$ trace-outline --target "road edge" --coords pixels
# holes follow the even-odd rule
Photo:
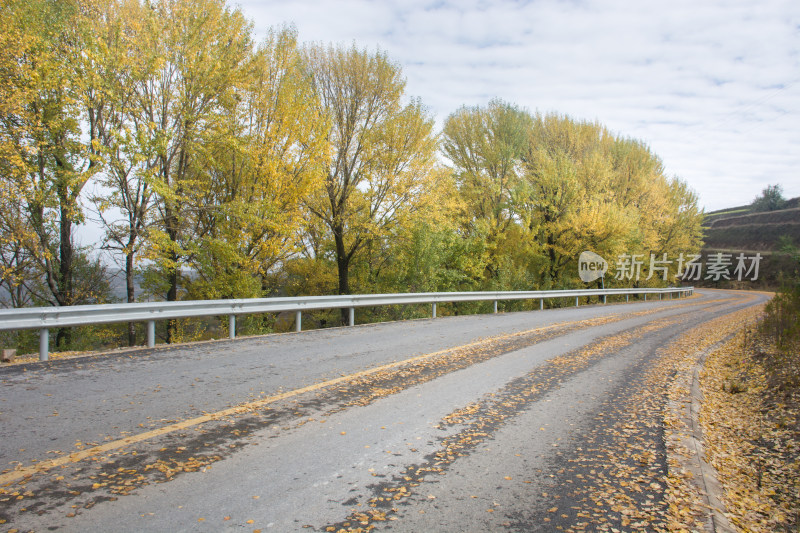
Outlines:
[[[677,464],[679,469],[690,473],[691,482],[698,491],[704,507],[704,523],[708,531],[724,533],[733,533],[737,531],[725,514],[727,510],[722,498],[724,491],[717,477],[717,472],[706,460],[702,427],[699,418],[703,397],[699,376],[708,355],[712,353],[731,340],[735,334],[731,334],[696,354],[694,358],[694,363],[690,368],[679,369],[672,386],[685,393],[668,401],[668,414],[681,422],[674,430],[667,447],[668,459],[671,464]],[[686,454],[678,451],[685,450]]]
[[[762,313],[766,302],[754,302],[750,299],[745,303],[751,303],[704,323],[684,333],[666,349],[674,359],[671,378],[667,388],[663,416],[668,482],[672,486],[669,497],[672,520],[677,528],[696,530],[688,526],[690,521],[707,531],[732,532],[740,531],[732,522],[736,517],[725,506],[726,492],[719,479],[717,470],[707,461],[704,433],[705,424],[701,424],[700,413],[704,405],[703,384],[700,378],[708,358],[732,342],[741,331]],[[752,294],[759,294],[759,291],[745,291]]]

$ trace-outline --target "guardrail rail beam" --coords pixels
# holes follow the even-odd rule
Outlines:
[[[162,302],[149,302],[52,307],[0,309],[0,331],[39,329],[39,359],[47,362],[49,349],[49,329],[56,328],[127,322],[146,322],[147,348],[156,346],[155,320],[173,320],[197,317],[228,316],[229,336],[233,340],[236,335],[236,315],[266,313],[295,312],[295,331],[302,331],[302,312],[326,309],[348,309],[348,325],[355,326],[355,307],[378,307],[388,305],[408,305],[431,304],[431,317],[436,319],[438,303],[446,302],[491,301],[493,312],[497,314],[499,301],[539,299],[539,310],[544,309],[544,300],[575,297],[575,306],[580,306],[580,297],[599,296],[605,304],[609,295],[624,295],[627,303],[631,295],[640,296],[646,301],[648,294],[657,294],[661,300],[664,294],[669,294],[671,298],[693,296],[693,287],[666,288],[587,289],[571,290],[418,293],[282,297],[222,300]]]

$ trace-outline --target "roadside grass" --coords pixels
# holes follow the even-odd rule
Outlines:
[[[781,353],[785,354],[796,361],[800,347],[800,280],[786,285],[766,306],[764,318],[759,327],[760,332],[771,340]]]

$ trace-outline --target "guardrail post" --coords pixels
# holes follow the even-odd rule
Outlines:
[[[495,313],[495,315],[498,311],[498,304],[497,300],[494,300],[493,305],[493,313]]]
[[[434,302],[432,304],[432,318],[436,318],[437,314],[437,304],[438,303]]]
[[[150,319],[147,323],[147,348],[151,348],[155,347],[155,321]]]
[[[39,361],[49,361],[49,331],[46,327],[39,330]]]
[[[578,307],[579,305],[579,297],[575,297],[575,306]]]
[[[647,293],[644,293],[644,301],[648,300],[647,299]]]
[[[625,295],[626,299],[626,303],[630,302],[629,301],[629,294],[627,294]]]
[[[350,309],[349,307],[349,324],[350,326],[354,326],[355,320],[354,316],[355,314],[355,308],[351,307]]]
[[[603,302],[601,303],[606,304],[606,295],[604,295],[606,294],[602,295],[603,299]]]
[[[234,338],[235,340],[236,332],[236,319],[235,315],[231,314],[230,316],[229,314],[229,339],[233,340]]]
[[[296,311],[295,316],[295,331],[298,332],[302,331],[302,312],[300,311]]]
[[[542,310],[544,309],[544,299],[542,298],[539,299],[540,305],[539,307],[541,311]]]

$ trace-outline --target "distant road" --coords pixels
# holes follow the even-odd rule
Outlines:
[[[626,475],[653,476],[635,505],[662,514],[665,459],[657,411],[666,376],[658,376],[660,350],[698,324],[766,300],[761,294],[700,290],[694,298],[514,313],[464,316],[369,325],[205,343],[0,368],[0,471],[0,529],[79,531],[320,531],[384,529],[411,531],[553,530],[608,516],[611,523],[631,523],[625,512],[606,509],[591,499],[619,476],[614,436],[631,426],[625,442],[634,442]]]

